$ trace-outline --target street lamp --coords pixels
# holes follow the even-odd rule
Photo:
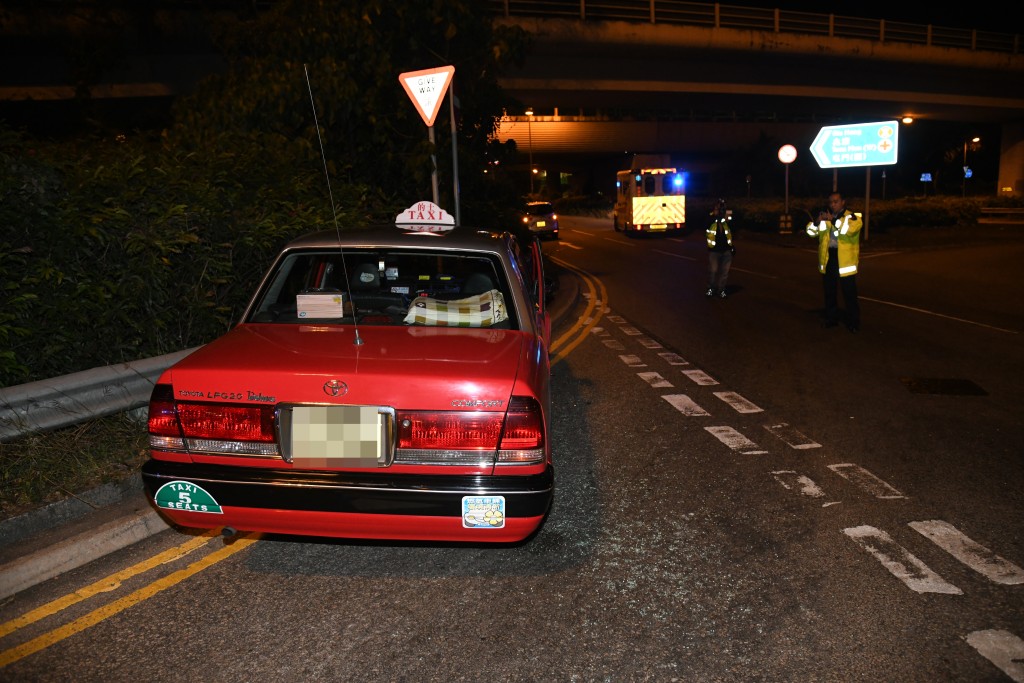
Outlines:
[[[975,144],[980,142],[980,137],[975,136],[972,139],[964,141],[963,156],[963,166],[962,189],[962,198],[966,196],[966,182],[968,169],[967,160],[968,143]]]
[[[526,109],[525,114],[528,118],[529,151],[529,159],[530,191],[531,196],[534,191],[534,178],[532,148],[532,118],[534,114],[532,107]]]

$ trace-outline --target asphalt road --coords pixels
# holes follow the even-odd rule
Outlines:
[[[551,515],[535,539],[508,548],[360,543],[277,537],[242,537],[231,543],[168,529],[17,594],[0,603],[0,680],[277,680],[840,681],[1024,681],[1024,469],[1021,465],[1024,301],[1017,275],[1024,239],[1001,239],[970,247],[867,243],[861,260],[862,332],[820,328],[821,289],[812,247],[797,236],[754,237],[737,228],[737,252],[727,300],[705,299],[702,236],[629,240],[602,221],[568,218],[558,242],[544,245],[553,263],[576,280],[580,293],[554,335],[561,340],[552,376],[557,490]]]

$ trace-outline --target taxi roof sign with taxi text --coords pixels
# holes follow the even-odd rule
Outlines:
[[[454,229],[454,218],[442,208],[429,201],[420,201],[404,210],[396,216],[395,223],[398,228],[416,232],[437,233],[448,231]]]
[[[454,72],[454,66],[443,67],[403,73],[399,75],[399,81],[409,95],[427,126],[433,126],[442,100],[452,80]]]
[[[809,149],[821,169],[862,166],[889,165],[897,163],[898,139],[898,121],[885,121],[881,122],[828,126],[821,128]]]

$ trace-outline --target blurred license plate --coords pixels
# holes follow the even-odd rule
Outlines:
[[[667,228],[667,224],[654,224],[650,226],[651,230],[666,230]]]
[[[288,437],[292,465],[298,468],[309,469],[338,468],[374,468],[388,465],[387,449],[388,409],[375,406],[292,406]]]
[[[536,222],[537,227],[546,227],[546,222],[542,220]]]

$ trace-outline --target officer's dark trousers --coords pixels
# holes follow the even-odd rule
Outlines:
[[[860,322],[859,306],[856,282],[856,275],[839,276],[838,249],[829,248],[828,253],[828,258],[823,280],[825,311],[825,321],[831,324],[839,322],[838,296],[838,290],[841,286],[846,312],[846,325],[859,328]]]

